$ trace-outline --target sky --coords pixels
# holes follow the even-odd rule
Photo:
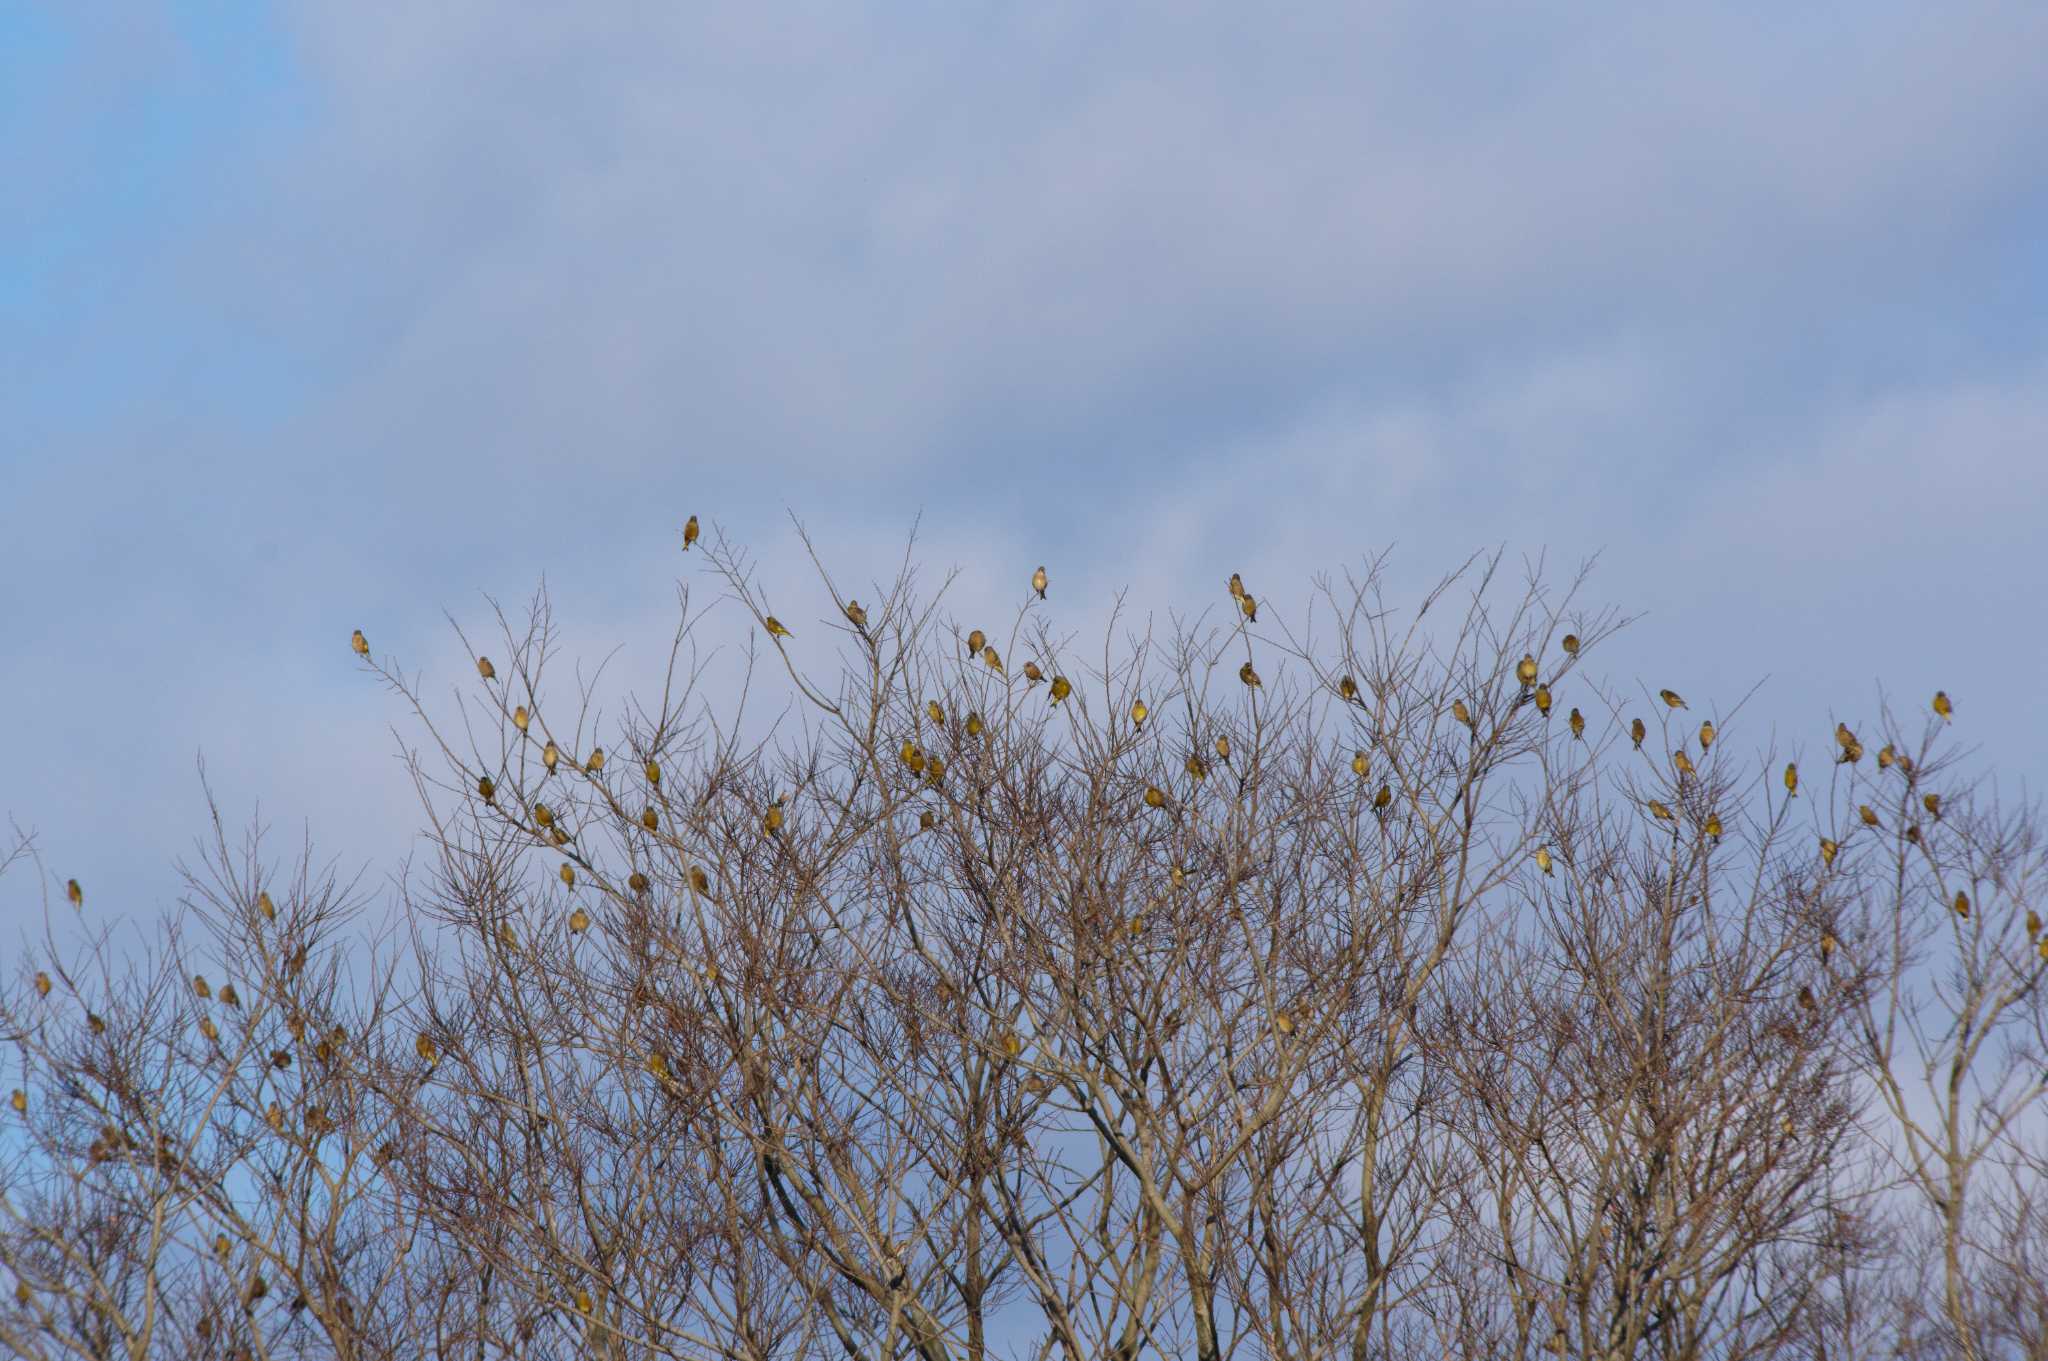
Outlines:
[[[441,694],[464,678],[451,630],[548,582],[571,649],[632,681],[659,673],[680,579],[714,595],[677,537],[692,512],[754,549],[777,612],[806,638],[830,607],[794,552],[794,517],[847,581],[889,577],[914,522],[928,571],[959,567],[962,609],[1008,611],[1045,561],[1062,627],[1096,627],[1120,589],[1139,612],[1214,608],[1233,569],[1284,611],[1314,579],[1388,551],[1397,600],[1481,549],[1597,566],[1585,598],[1641,617],[1603,659],[1615,684],[1673,685],[1711,712],[1755,692],[1735,740],[1823,747],[1834,722],[1948,689],[1977,770],[2014,797],[2048,775],[2048,575],[2036,546],[2048,479],[2048,9],[2031,0],[1914,4],[1223,4],[592,4],[0,0],[0,699],[11,734],[0,812],[36,835],[48,875],[0,878],[0,926],[40,923],[45,891],[76,875],[105,921],[149,925],[180,895],[173,864],[205,829],[200,760],[232,826],[260,812],[286,851],[305,834],[379,890],[413,849],[420,811],[398,755],[422,733],[347,651],[354,626]]]

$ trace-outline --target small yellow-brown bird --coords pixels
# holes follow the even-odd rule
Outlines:
[[[1696,773],[1694,765],[1683,748],[1678,748],[1673,753],[1673,764],[1682,776],[1690,776]]]
[[[549,740],[544,746],[541,759],[545,769],[550,775],[554,773],[560,758],[559,749],[554,741]]]
[[[1580,710],[1575,706],[1569,713],[1569,725],[1573,738],[1582,740],[1585,727],[1585,720]]]
[[[13,1110],[19,1114],[26,1112],[28,1104],[26,1093],[21,1089],[14,1089],[11,1094],[10,1103]]]
[[[1348,674],[1341,677],[1337,687],[1341,698],[1347,702],[1356,703],[1360,702],[1358,688],[1353,678]]]
[[[1675,821],[1674,816],[1671,809],[1660,801],[1652,799],[1647,802],[1648,809],[1655,818],[1662,821]]]
[[[47,973],[39,970],[35,976],[34,985],[39,996],[47,997],[52,989],[52,983]]]
[[[979,736],[984,728],[983,720],[978,712],[970,712],[965,721],[965,731],[970,738]]]
[[[1872,807],[1866,804],[1859,806],[1858,813],[1861,821],[1865,826],[1875,827],[1879,825],[1879,816]]]
[[[1275,1028],[1283,1037],[1292,1035],[1296,1028],[1296,1023],[1289,1012],[1282,1010],[1275,1013]]]
[[[1003,663],[997,650],[992,644],[984,647],[982,654],[983,659],[986,665],[999,674],[1003,674],[1004,670]]]
[[[1229,578],[1228,587],[1229,593],[1233,599],[1242,599],[1246,592],[1239,573],[1233,572]]]
[[[1831,932],[1823,931],[1819,943],[1819,950],[1824,967],[1828,965],[1833,951],[1838,947],[1838,942]]]
[[[67,881],[66,894],[71,905],[76,909],[82,909],[83,899],[82,889],[78,880],[74,878]]]
[[[771,636],[780,637],[792,637],[793,635],[774,615],[766,615],[764,619],[764,627]]]
[[[1716,729],[1712,721],[1708,720],[1702,723],[1699,734],[1703,753],[1710,748],[1716,736]]]
[[[765,811],[763,817],[763,827],[765,832],[771,835],[779,834],[784,822],[783,798],[778,796]]]
[[[1958,917],[1965,920],[1969,919],[1971,903],[1966,892],[1957,890],[1952,908]]]
[[[524,705],[515,707],[512,716],[512,722],[516,729],[523,733],[528,730],[530,723],[530,714]]]
[[[92,1033],[96,1035],[104,1034],[107,1028],[105,1020],[96,1013],[88,1011],[86,1017],[88,1026]]]
[[[1207,770],[1206,765],[1198,755],[1191,753],[1186,760],[1184,768],[1191,778],[1199,782],[1206,776]]]
[[[1373,804],[1375,809],[1383,813],[1389,806],[1392,800],[1392,793],[1389,785],[1384,782],[1374,796]]]
[[[683,529],[683,550],[688,551],[697,540],[700,532],[698,517],[693,513],[687,520]]]
[[[1553,872],[1553,860],[1550,852],[1547,847],[1540,846],[1535,853],[1535,861],[1540,871],[1547,876]]]
[[[1239,597],[1238,602],[1242,612],[1248,622],[1257,623],[1257,602],[1251,594],[1245,593]]]
[[[920,811],[919,822],[920,830],[932,830],[936,824],[936,818],[934,812],[928,808]]]
[[[1215,740],[1214,746],[1219,757],[1227,763],[1229,759],[1231,747],[1227,736],[1219,734]]]
[[[568,927],[572,934],[581,934],[589,928],[590,918],[587,912],[579,906],[570,915],[568,919]]]
[[[558,872],[560,878],[564,885],[573,888],[575,883],[575,871],[573,865],[568,862],[563,862]]]
[[[553,825],[554,819],[552,811],[544,804],[536,803],[533,809],[534,820],[539,826],[546,828]]]
[[[480,797],[487,803],[494,802],[495,784],[489,775],[480,776],[477,787]]]
[[[203,1000],[211,999],[212,989],[203,975],[195,975],[193,981],[193,989],[196,996]]]
[[[480,656],[477,660],[477,668],[480,676],[483,680],[488,681],[495,679],[496,674],[495,669],[490,659],[486,656]]]
[[[629,875],[628,882],[629,890],[638,895],[646,894],[651,883],[645,874],[636,870]]]
[[[1819,846],[1821,857],[1825,865],[1831,866],[1835,859],[1839,848],[1835,840],[1822,836],[1819,840]]]
[[[1538,686],[1533,694],[1533,700],[1539,713],[1546,718],[1551,710],[1553,701],[1550,689],[1546,686]]]
[[[1630,727],[1630,732],[1633,742],[1634,748],[1639,750],[1646,736],[1647,730],[1644,721],[1638,717],[1632,720]]]
[[[844,608],[845,615],[856,629],[864,633],[868,623],[866,611],[860,605],[857,600],[849,599]]]
[[[1156,786],[1147,786],[1143,796],[1145,804],[1150,808],[1159,809],[1164,807],[1166,801],[1164,793]]]
[[[692,865],[688,872],[688,881],[691,890],[700,896],[708,896],[710,885],[707,872],[700,866]]]
[[[1055,705],[1069,696],[1072,692],[1072,686],[1070,681],[1062,675],[1054,675],[1050,687],[1050,701]]]
[[[1802,985],[1798,991],[1797,1000],[1800,1007],[1809,1012],[1817,1011],[1818,1007],[1817,1000],[1810,986]]]
[[[1581,644],[1577,634],[1567,633],[1562,640],[1562,647],[1567,655],[1576,657],[1580,650]]]
[[[1929,792],[1923,796],[1923,805],[1929,814],[1937,820],[1941,818],[1941,799],[1938,793]]]
[[[351,646],[357,655],[365,658],[369,656],[370,649],[364,634],[359,628],[352,631]]]
[[[267,920],[274,920],[276,915],[275,905],[267,891],[259,891],[255,904],[260,914]]]
[[[1784,772],[1783,781],[1789,797],[1796,797],[1798,786],[1798,774],[1796,763],[1788,763]]]
[[[1938,690],[1933,698],[1932,705],[1933,711],[1946,721],[1952,721],[1952,704],[1945,690]]]
[[[983,631],[977,628],[971,631],[967,637],[966,644],[970,656],[980,653],[986,644],[986,637]]]
[[[1027,661],[1023,668],[1023,674],[1029,684],[1035,684],[1044,680],[1044,674],[1042,670],[1035,662]]]
[[[2025,922],[2028,937],[2031,941],[2040,934],[2042,929],[2042,920],[2037,911],[2031,910],[2027,912]]]
[[[1130,716],[1135,726],[1142,726],[1148,716],[1149,710],[1145,703],[1140,699],[1134,701],[1131,707]]]
[[[1473,719],[1468,707],[1462,699],[1454,700],[1452,711],[1455,721],[1469,728],[1475,728]]]
[[[1034,572],[1031,578],[1031,586],[1041,600],[1046,598],[1048,579],[1045,567],[1041,564]]]
[[[1888,744],[1880,749],[1877,760],[1880,769],[1889,768],[1895,761],[1895,752],[1892,745]]]
[[[223,984],[218,993],[219,1000],[231,1008],[239,1008],[239,999],[233,984]]]
[[[1242,683],[1251,688],[1259,688],[1263,682],[1249,660],[1242,665],[1238,674]]]
[[[1355,752],[1349,766],[1357,777],[1361,779],[1367,778],[1369,771],[1369,764],[1367,754],[1362,748]]]
[[[644,809],[640,820],[643,827],[650,832],[658,831],[659,825],[659,817],[656,809],[651,805]]]
[[[1668,688],[1660,690],[1659,695],[1669,708],[1676,709],[1688,707],[1683,699],[1674,691]]]
[[[1526,654],[1516,665],[1516,678],[1525,688],[1534,685],[1538,675],[1538,663],[1532,654]]]

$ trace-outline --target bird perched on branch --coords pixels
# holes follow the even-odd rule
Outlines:
[[[1041,600],[1046,599],[1048,579],[1045,567],[1041,564],[1034,572],[1031,578],[1031,586]]]

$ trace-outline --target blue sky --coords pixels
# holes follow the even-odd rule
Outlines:
[[[2048,483],[2048,10],[2035,3],[1757,5],[1297,4],[1278,17],[1231,5],[290,5],[127,2],[0,5],[0,561],[6,566],[0,684],[13,735],[0,812],[37,831],[52,875],[84,878],[107,913],[147,921],[177,894],[170,864],[203,828],[195,759],[203,755],[232,821],[252,811],[381,876],[407,852],[417,812],[395,756],[409,717],[350,665],[355,625],[442,685],[460,672],[442,611],[477,623],[485,591],[517,602],[545,575],[579,649],[650,676],[667,637],[684,515],[712,517],[761,551],[786,620],[824,612],[791,555],[788,513],[804,519],[846,578],[887,576],[917,515],[928,564],[963,567],[962,607],[1008,607],[1044,560],[1075,629],[1099,621],[1117,587],[1157,610],[1210,604],[1233,569],[1275,602],[1387,546],[1411,591],[1480,547],[1601,561],[1588,598],[1643,615],[1606,667],[1726,708],[1763,681],[1736,740],[1817,745],[1888,692],[1912,709],[1945,685],[1984,770],[2015,792],[2048,772],[2040,520]],[[0,921],[34,914],[41,886],[19,874],[0,884]]]

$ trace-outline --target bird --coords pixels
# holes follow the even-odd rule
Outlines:
[[[494,679],[496,675],[495,669],[490,659],[486,656],[479,656],[477,660],[477,669],[481,678],[486,681]]]
[[[978,712],[969,712],[964,725],[966,733],[970,738],[979,736],[983,730],[983,720]]]
[[[1296,1026],[1292,1016],[1285,1009],[1275,1013],[1274,1021],[1276,1030],[1283,1036],[1290,1036],[1294,1033]]]
[[[1825,865],[1831,866],[1835,859],[1839,849],[1838,843],[1828,837],[1820,837],[1819,842],[1819,848],[1821,856]]]
[[[1540,714],[1547,718],[1552,707],[1553,699],[1550,689],[1546,686],[1538,686],[1533,693],[1533,701]]]
[[[1923,805],[1931,816],[1938,820],[1942,817],[1940,795],[1932,791],[1923,796]]]
[[[1046,598],[1048,579],[1045,567],[1041,564],[1033,573],[1031,579],[1031,586],[1041,600]]]
[[[47,997],[52,989],[52,983],[46,971],[38,971],[35,977],[34,987],[40,997]]]
[[[1945,690],[1938,690],[1933,698],[1932,705],[1933,711],[1946,721],[1952,721],[1953,706]]]
[[[1190,754],[1185,763],[1185,770],[1191,777],[1198,782],[1204,778],[1207,772],[1206,765],[1197,754]]]
[[[585,764],[586,771],[592,773],[600,772],[605,765],[606,757],[604,750],[600,747],[593,749]]]
[[[193,981],[193,988],[196,996],[203,1000],[210,999],[212,995],[212,989],[203,975],[195,975]]]
[[[1674,751],[1672,759],[1674,765],[1682,776],[1689,776],[1696,773],[1694,765],[1685,751],[1681,748]]]
[[[67,881],[66,893],[70,904],[76,909],[82,909],[83,899],[82,889],[78,880],[74,878]]]
[[[986,636],[983,631],[977,628],[970,632],[966,640],[966,646],[970,656],[980,653],[986,644]]]
[[[1805,1010],[1809,1012],[1817,1011],[1817,1000],[1810,986],[1801,985],[1797,995],[1798,1004]]]
[[[530,714],[524,705],[515,707],[512,716],[512,722],[516,729],[523,733],[527,731],[530,724]]]
[[[1246,593],[1240,574],[1233,571],[1229,579],[1228,586],[1229,593],[1233,599],[1241,599]]]
[[[267,920],[274,920],[276,915],[275,905],[267,891],[259,891],[255,904],[260,914]]]
[[[763,816],[763,827],[765,832],[771,835],[779,834],[784,822],[783,806],[784,800],[779,795],[766,809]]]
[[[1635,749],[1640,749],[1645,738],[1647,730],[1644,721],[1639,717],[1632,720],[1630,727],[1630,731]]]
[[[628,882],[629,889],[637,895],[644,895],[650,886],[650,882],[645,874],[636,870],[629,875]]]
[[[1547,847],[1540,846],[1535,853],[1535,862],[1542,873],[1549,876],[1553,869],[1553,860],[1550,852]]]
[[[2025,922],[2028,938],[2031,940],[2040,935],[2042,928],[2042,920],[2038,912],[2030,909],[2026,916]]]
[[[575,873],[573,865],[568,862],[563,862],[558,872],[561,880],[565,886],[573,888],[575,883]]]
[[[13,1110],[18,1114],[26,1112],[28,1103],[26,1093],[20,1089],[14,1089],[11,1094],[10,1103]]]
[[[1953,907],[1955,913],[1959,919],[1967,920],[1970,915],[1970,901],[1966,892],[1959,889],[1955,896]]]
[[[1357,684],[1349,674],[1340,677],[1337,688],[1341,698],[1347,702],[1356,703],[1360,702]]]
[[[1260,688],[1262,682],[1252,663],[1248,660],[1241,667],[1238,674],[1242,683],[1250,688]]]
[[[546,771],[550,774],[554,772],[559,761],[560,754],[556,743],[550,739],[545,745],[542,754],[542,763]]]
[[[1683,699],[1674,691],[1668,688],[1660,690],[1659,695],[1669,708],[1676,709],[1688,707]]]
[[[1570,711],[1569,720],[1569,726],[1574,738],[1582,740],[1585,727],[1585,720],[1580,710],[1576,706]]]
[[[1469,728],[1475,728],[1472,716],[1466,704],[1462,699],[1454,700],[1452,711],[1455,721]]]
[[[536,824],[544,828],[552,826],[554,821],[553,813],[545,804],[535,803],[533,811],[533,816]]]
[[[683,529],[683,550],[687,552],[697,540],[700,534],[698,517],[693,513],[687,520]]]
[[[1130,716],[1135,726],[1142,726],[1149,712],[1148,708],[1141,698],[1133,702],[1130,712]]]
[[[1035,662],[1027,661],[1023,668],[1023,674],[1029,684],[1039,683],[1045,679],[1043,671]]]
[[[431,1038],[423,1032],[417,1035],[415,1049],[420,1058],[431,1065],[435,1063],[437,1058],[436,1046]]]
[[[710,885],[707,872],[700,866],[692,865],[688,873],[688,882],[692,891],[701,896],[708,896]]]
[[[986,665],[999,674],[1003,674],[1004,667],[997,649],[992,645],[987,645],[982,650],[982,657]]]
[[[1823,931],[1820,938],[1819,947],[1823,966],[1827,966],[1833,952],[1837,948],[1838,942],[1831,932]]]
[[[1789,797],[1796,797],[1798,785],[1798,774],[1796,763],[1788,763],[1784,770],[1783,781]]]
[[[1220,734],[1216,737],[1214,745],[1220,759],[1228,762],[1230,755],[1230,743],[1227,735]]]
[[[792,637],[793,635],[781,622],[772,615],[766,615],[764,619],[764,626],[769,634],[776,637]]]
[[[640,821],[644,828],[650,832],[658,831],[659,823],[657,810],[651,805],[644,809]]]
[[[1164,808],[1166,801],[1164,793],[1156,786],[1148,785],[1143,796],[1144,803],[1149,807],[1155,809]]]
[[[936,699],[929,699],[925,710],[931,721],[936,725],[943,727],[945,722],[943,708]]]
[[[1675,821],[1674,816],[1670,808],[1661,802],[1653,799],[1648,801],[1647,805],[1648,809],[1655,818],[1662,821]]]
[[[1532,654],[1526,654],[1516,665],[1516,678],[1525,688],[1533,685],[1537,678],[1539,668],[1536,660]]]
[[[568,927],[572,934],[580,934],[587,930],[590,924],[589,914],[580,906],[570,913],[568,920]]]
[[[1576,657],[1580,650],[1581,644],[1580,640],[1576,634],[1567,633],[1562,640],[1562,647],[1567,655]]]
[[[239,998],[232,984],[223,984],[218,993],[219,1000],[231,1008],[239,1008]]]
[[[1384,782],[1374,796],[1373,803],[1375,810],[1384,813],[1392,801],[1392,793],[1389,785]]]
[[[1712,720],[1702,722],[1699,735],[1703,752],[1710,748],[1716,736],[1716,729]]]
[[[1247,592],[1239,596],[1238,601],[1241,610],[1248,622],[1257,623],[1257,603],[1254,597]]]
[[[662,771],[658,763],[649,759],[644,766],[644,773],[648,782],[652,785],[659,787],[662,777]]]
[[[849,599],[844,608],[844,612],[847,618],[854,626],[858,630],[865,633],[867,625],[867,617],[866,612],[860,605],[857,600]]]
[[[1056,705],[1072,693],[1072,683],[1062,675],[1054,675],[1050,687],[1050,702]]]
[[[1865,826],[1875,827],[1879,825],[1879,816],[1868,804],[1858,806],[1859,818]]]
[[[352,648],[358,656],[367,658],[371,652],[363,631],[359,628],[352,631],[351,642]]]
[[[1361,779],[1367,778],[1369,770],[1369,764],[1366,752],[1362,748],[1355,752],[1350,764],[1352,771]]]

